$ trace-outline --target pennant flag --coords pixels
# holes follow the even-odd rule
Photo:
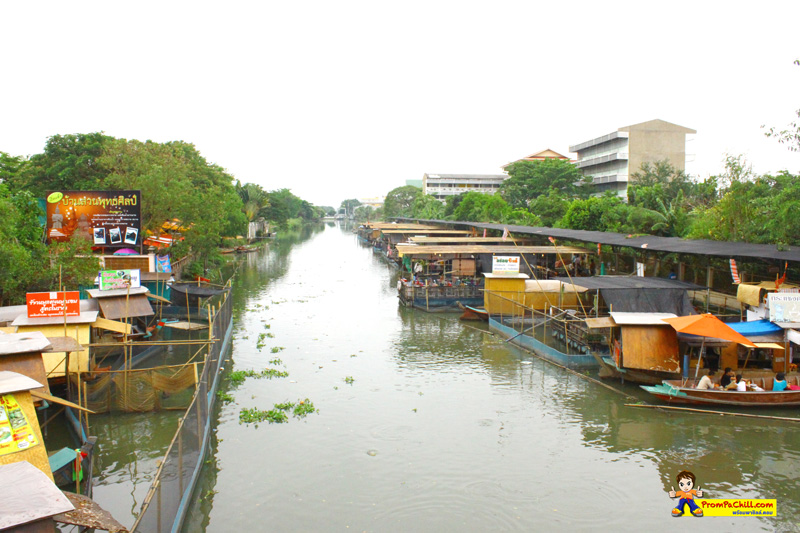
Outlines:
[[[732,257],[730,260],[730,266],[732,278],[734,284],[738,284],[741,283],[738,272],[738,269],[735,261]]]
[[[782,277],[780,278],[776,278],[776,290],[780,289],[780,287],[785,281],[787,276],[788,268],[788,262],[785,263],[784,273]]]
[[[504,230],[502,236],[502,240],[505,241],[506,241],[509,236],[509,232],[507,228],[504,228]]]
[[[549,236],[548,239],[551,243],[555,244],[556,243],[555,239],[551,236]]]
[[[484,239],[487,235],[487,230],[488,229],[484,228],[483,233],[483,234]]]

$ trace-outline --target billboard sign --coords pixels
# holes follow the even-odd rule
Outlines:
[[[124,248],[140,245],[142,241],[141,230],[141,192],[130,191],[51,191],[46,198],[46,224],[48,242],[60,242],[68,240],[77,235],[86,237],[96,246]]]
[[[140,287],[140,269],[132,269],[130,270],[114,270],[100,271],[99,276],[99,289],[102,291],[107,290],[133,288]]]
[[[520,257],[510,256],[493,256],[492,273],[519,273],[520,269]]]
[[[32,318],[74,316],[80,316],[80,308],[79,291],[68,291],[66,292],[52,292],[30,293],[26,293],[27,309],[27,317]]]
[[[800,323],[800,294],[792,293],[768,293],[769,321],[777,323]]]

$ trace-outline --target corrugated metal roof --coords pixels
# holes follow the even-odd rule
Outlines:
[[[490,246],[474,245],[418,245],[407,243],[399,243],[397,246],[398,253],[406,255],[445,254],[521,254],[552,254],[556,253],[575,254],[584,254],[593,253],[582,248],[572,247],[559,247],[557,251],[553,246],[534,246],[494,245]]]
[[[617,246],[646,249],[652,251],[734,258],[745,257],[800,262],[800,246],[784,246],[779,250],[775,244],[754,244],[738,242],[681,239],[676,237],[634,236],[619,233],[540,227],[520,226],[471,222],[426,220],[425,223],[473,227],[498,231],[502,232],[506,227],[511,233],[555,238]]]
[[[573,277],[571,280],[566,277],[558,277],[552,278],[566,283],[573,283],[591,290],[601,289],[605,290],[612,289],[673,289],[696,290],[704,290],[704,287],[687,282],[662,278],[654,277],[622,276],[595,276],[591,277]]]

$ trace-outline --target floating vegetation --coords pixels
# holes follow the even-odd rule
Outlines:
[[[223,403],[233,402],[234,400],[233,396],[226,391],[217,391],[217,396]]]
[[[293,413],[295,417],[299,418],[303,418],[308,415],[317,412],[317,411],[312,402],[307,398],[303,400],[300,400],[297,405],[294,406]]]
[[[245,408],[240,411],[239,420],[240,424],[256,424],[266,421],[270,423],[285,423],[289,421],[288,413],[290,410],[295,418],[303,418],[310,414],[317,412],[312,402],[307,398],[296,403],[293,402],[275,403],[272,410],[262,410],[255,408]]]
[[[247,377],[258,377],[258,373],[253,370],[239,370],[237,371],[232,371],[229,376],[229,379],[233,386],[237,386],[243,383]]]
[[[271,328],[271,324],[267,323],[265,324],[264,325],[264,329],[269,329]]]
[[[266,337],[270,338],[274,338],[276,336],[272,333],[270,332],[266,334]]]
[[[271,348],[271,353],[278,353],[286,348],[278,346],[277,346]]]
[[[353,358],[354,358],[358,356],[355,354],[351,354],[350,357]]]
[[[271,379],[275,377],[279,378],[288,377],[289,373],[285,371],[281,371],[273,368],[268,368],[263,371],[259,377],[265,377]]]
[[[279,358],[275,358],[271,360],[270,359],[269,363],[275,365],[282,365],[283,363],[281,359]]]
[[[348,376],[344,378],[344,381],[349,384],[353,384],[354,383],[354,379],[352,376]]]
[[[242,384],[247,377],[260,378],[269,378],[267,379],[288,377],[289,373],[285,371],[281,371],[273,368],[268,368],[260,372],[257,372],[253,370],[244,370],[234,371],[230,373],[229,378],[232,385],[237,386]]]
[[[288,422],[288,416],[286,412],[282,410],[276,409],[265,411],[254,408],[253,409],[245,408],[240,411],[239,422],[247,424],[254,423],[256,424],[260,422],[266,421],[270,423],[283,423]]]

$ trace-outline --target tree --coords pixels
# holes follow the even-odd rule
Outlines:
[[[540,218],[541,224],[548,227],[553,227],[563,217],[567,210],[570,202],[555,189],[551,189],[546,195],[541,195],[531,201],[530,208],[531,212]]]
[[[430,220],[441,220],[444,216],[445,207],[444,204],[431,195],[419,194],[414,201],[412,205],[412,216],[415,218]]]
[[[47,253],[42,241],[42,231],[37,219],[41,212],[33,196],[24,190],[13,195],[6,184],[0,183],[0,305],[12,303],[21,303],[28,286],[31,285],[44,263],[43,259]]]
[[[23,175],[29,165],[29,160],[21,156],[12,156],[4,152],[0,152],[0,183],[12,183]]]
[[[259,215],[260,211],[269,205],[269,199],[266,191],[259,185],[252,183],[248,183],[241,185],[237,180],[236,187],[237,193],[242,200],[244,213],[248,221],[253,221]]]
[[[355,213],[355,208],[361,205],[360,201],[356,199],[343,200],[340,206],[340,209],[344,209],[347,215],[351,215]]]
[[[104,189],[104,181],[108,171],[97,164],[97,159],[103,155],[105,144],[114,139],[100,132],[87,134],[54,135],[48,139],[44,153],[31,156],[29,163],[19,175],[8,181],[13,191],[27,190],[36,196],[43,197],[48,190],[97,190]]]
[[[412,216],[412,208],[414,201],[423,191],[419,188],[411,185],[407,185],[393,189],[388,193],[384,202],[384,216],[387,218],[408,217]]]
[[[562,220],[558,223],[558,227],[573,229],[596,231],[610,231],[617,232],[624,229],[627,222],[629,208],[624,202],[611,192],[603,196],[574,200],[570,205]]]
[[[550,158],[539,161],[517,161],[507,167],[507,171],[510,177],[504,181],[499,191],[511,207],[521,207],[528,208],[532,200],[553,190],[566,197],[586,197],[590,192],[588,185],[591,184],[591,178],[584,176],[577,167],[567,160]]]

